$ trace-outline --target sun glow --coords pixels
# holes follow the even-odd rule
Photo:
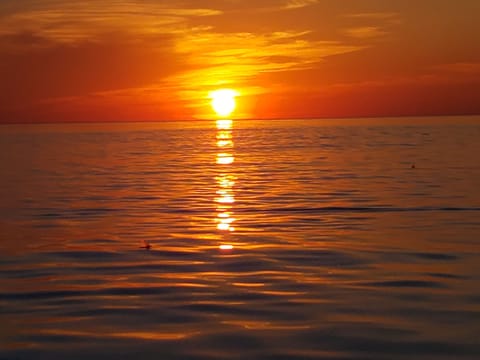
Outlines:
[[[209,96],[212,99],[211,104],[213,109],[217,115],[223,117],[228,116],[234,111],[236,106],[236,102],[235,97],[238,96],[238,92],[234,90],[228,89],[222,89],[211,92]]]

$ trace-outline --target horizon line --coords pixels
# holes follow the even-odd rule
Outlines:
[[[432,118],[436,117],[440,118],[453,117],[471,117],[480,116],[480,113],[460,113],[456,114],[432,114],[410,115],[388,115],[356,116],[346,117],[348,116],[330,117],[325,117],[321,116],[317,117],[282,117],[246,118],[237,118],[233,117],[228,120],[241,121],[283,121],[306,120],[351,120],[374,119],[378,119],[382,118],[389,119],[420,118]],[[77,120],[71,121],[67,120],[57,121],[22,121],[0,122],[0,126],[11,125],[41,125],[64,124],[95,124],[148,123],[179,122],[200,122],[221,120],[223,118],[215,117],[210,118],[198,119],[169,119],[147,120],[87,120],[81,121]]]

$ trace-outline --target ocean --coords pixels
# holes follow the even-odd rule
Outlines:
[[[55,359],[196,359],[480,359],[480,117],[469,117],[395,118],[319,120],[235,120],[144,123],[0,125],[0,360]]]

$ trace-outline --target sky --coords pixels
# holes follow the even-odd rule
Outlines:
[[[100,1],[24,0],[0,0],[0,122],[144,121],[206,119],[214,117],[208,95],[213,90],[226,88],[235,90],[238,94],[234,118],[294,118],[480,114],[480,1],[476,0],[254,0],[104,0]]]

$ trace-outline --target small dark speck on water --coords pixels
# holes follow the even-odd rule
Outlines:
[[[148,250],[150,250],[152,246],[151,245],[148,241],[143,240],[142,245],[140,248]]]

